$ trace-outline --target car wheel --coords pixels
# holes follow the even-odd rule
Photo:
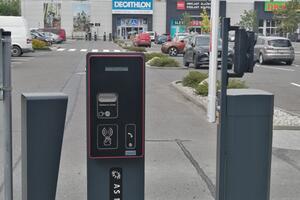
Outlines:
[[[168,50],[168,54],[171,56],[177,56],[178,52],[177,48],[175,47],[170,47]]]
[[[291,59],[290,61],[286,61],[286,65],[292,65],[293,63],[293,61]]]
[[[259,58],[259,62],[261,65],[265,63],[262,53],[260,53]]]
[[[195,69],[198,69],[202,66],[199,64],[197,64],[197,59],[195,55],[193,61],[194,59],[194,63]]]
[[[183,62],[184,66],[189,67],[189,65],[190,63],[186,61],[185,57],[183,57]]]
[[[22,55],[22,51],[20,47],[15,45],[13,45],[11,52],[12,52],[12,56],[14,57],[18,57]]]

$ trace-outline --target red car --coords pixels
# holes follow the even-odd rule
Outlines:
[[[170,55],[171,56],[177,56],[177,54],[182,54],[184,53],[184,49],[186,44],[192,37],[192,35],[189,35],[180,40],[174,41],[165,42],[162,46],[161,49],[162,52]]]
[[[66,33],[64,29],[48,28],[41,28],[43,29],[38,29],[38,31],[46,32],[50,32],[55,34],[59,36],[63,41],[66,41]]]
[[[142,46],[151,47],[151,41],[150,34],[148,33],[141,33],[137,35],[136,35],[134,39],[133,40],[133,45],[136,46]]]

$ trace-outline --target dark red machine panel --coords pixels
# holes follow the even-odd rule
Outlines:
[[[87,119],[88,155],[90,159],[113,158],[138,158],[144,156],[145,104],[145,63],[143,54],[135,53],[89,53],[87,56]]]

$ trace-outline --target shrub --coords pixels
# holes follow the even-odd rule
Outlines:
[[[208,82],[204,81],[204,82],[200,84],[195,88],[195,92],[197,95],[206,96],[208,95]]]
[[[168,56],[162,53],[156,52],[152,52],[154,53],[145,53],[145,61],[147,62],[153,58],[156,57],[166,57]]]
[[[34,49],[43,49],[47,48],[47,43],[43,41],[35,39],[32,40],[32,45]]]
[[[154,57],[154,58],[150,60],[149,65],[153,66],[164,67],[178,67],[180,66],[178,62],[175,60],[171,58],[167,57]]]
[[[188,75],[183,78],[182,82],[183,86],[192,87],[192,88],[196,88],[199,84],[200,83],[207,78],[208,78],[208,74],[202,73],[195,71],[190,71]]]
[[[228,88],[231,89],[238,89],[247,88],[245,81],[243,81],[235,79],[231,79],[230,81],[229,79]],[[208,95],[208,83],[209,82],[205,81],[196,86],[195,91],[195,92],[197,95],[206,96]],[[219,90],[221,87],[220,82],[217,82],[217,89]]]
[[[146,51],[145,47],[141,47],[127,46],[129,47],[125,46],[122,46],[122,48],[127,49],[129,51],[142,52],[146,52]]]
[[[230,80],[229,81],[228,88],[237,89],[248,88],[245,83],[245,81],[243,81],[236,79],[232,79]]]

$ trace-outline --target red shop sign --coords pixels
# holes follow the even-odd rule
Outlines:
[[[185,1],[178,1],[177,4],[177,10],[185,10]]]

